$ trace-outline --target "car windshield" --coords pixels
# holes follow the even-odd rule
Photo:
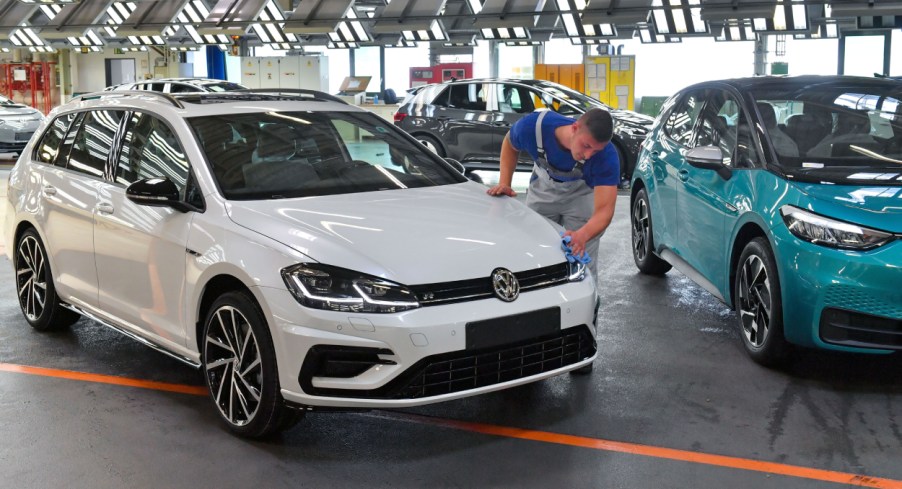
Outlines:
[[[0,96],[0,106],[10,106],[17,105],[17,104],[10,100],[4,97]]]
[[[550,82],[546,82],[539,85],[542,90],[556,98],[567,101],[576,106],[584,111],[594,108],[602,108],[610,110],[610,107],[595,99],[565,86]]]
[[[212,83],[203,85],[203,87],[206,91],[213,92],[222,92],[226,91],[241,90],[246,88],[241,85],[235,83],[227,82],[223,82],[221,83]]]
[[[365,112],[270,112],[260,113],[230,114],[190,118],[190,123],[224,198],[231,200],[263,200],[425,187],[451,184],[466,181],[465,177],[379,117]]]
[[[802,87],[794,85],[781,89],[752,90],[763,128],[767,132],[782,167],[811,172],[846,169],[855,172],[865,172],[870,168],[902,170],[902,85],[862,86],[858,87],[845,83],[815,84]]]

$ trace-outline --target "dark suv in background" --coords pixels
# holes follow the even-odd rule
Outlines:
[[[537,110],[550,109],[564,115],[576,118],[589,109],[596,107],[607,109],[612,113],[615,123],[613,142],[620,155],[622,178],[627,184],[635,166],[640,145],[648,133],[654,118],[631,111],[614,109],[595,99],[562,85],[542,80],[490,79],[469,79],[422,86],[412,90],[394,117],[395,124],[412,135],[441,156],[461,161],[469,173],[475,170],[494,170],[498,168],[501,144],[511,125],[522,117]],[[517,170],[531,171],[533,163],[528,154],[523,151]]]

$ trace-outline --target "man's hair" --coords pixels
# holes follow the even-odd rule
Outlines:
[[[613,120],[611,114],[606,110],[599,108],[592,108],[582,115],[578,120],[581,124],[597,142],[601,143],[611,141],[613,134]]]

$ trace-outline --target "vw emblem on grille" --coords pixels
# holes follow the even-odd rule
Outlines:
[[[500,299],[507,302],[514,301],[518,297],[520,289],[519,282],[512,272],[504,268],[498,268],[493,271],[491,276],[494,293]]]

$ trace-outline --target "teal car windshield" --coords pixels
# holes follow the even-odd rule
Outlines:
[[[784,88],[767,87],[751,91],[761,118],[761,129],[766,133],[782,167],[789,173],[830,180],[834,177],[843,180],[851,179],[859,181],[878,180],[882,183],[902,184],[902,84],[889,88],[850,86],[843,83],[825,83],[801,87],[789,84]]]

